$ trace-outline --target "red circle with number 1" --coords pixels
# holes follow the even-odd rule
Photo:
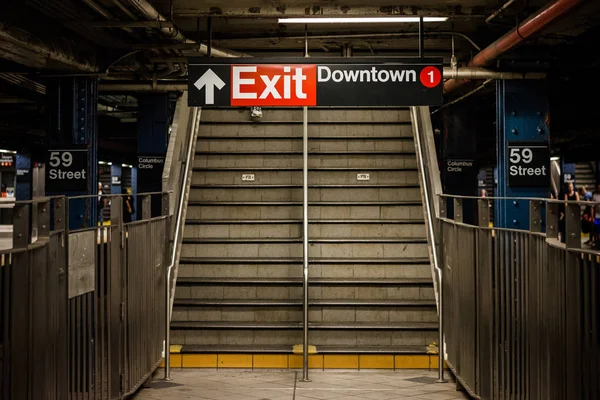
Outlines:
[[[421,71],[420,76],[420,80],[423,85],[428,88],[432,88],[437,86],[441,81],[441,74],[438,68],[432,66],[428,66]]]

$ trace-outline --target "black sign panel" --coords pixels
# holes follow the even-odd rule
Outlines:
[[[450,193],[455,194],[469,194],[468,190],[472,187],[476,178],[477,172],[474,159],[446,159],[443,172],[444,176],[445,189]]]
[[[46,192],[51,193],[88,192],[88,182],[89,178],[87,169],[88,165],[88,154],[87,149],[52,149],[48,151],[48,158],[46,164],[46,178],[45,182],[46,188]]]
[[[161,187],[162,183],[162,177],[165,159],[164,156],[150,156],[138,156],[138,181],[140,186],[148,188]],[[149,192],[149,189],[145,190]]]
[[[549,147],[547,142],[508,142],[506,161],[509,187],[548,187],[550,182],[550,162]]]
[[[424,59],[412,59],[340,58],[334,59],[294,58],[265,59],[257,58],[233,59],[191,58],[189,62],[188,101],[189,106],[302,106],[402,106],[441,105],[443,92],[442,60],[438,58]]]

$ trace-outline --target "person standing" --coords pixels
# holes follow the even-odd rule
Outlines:
[[[103,186],[101,182],[98,182],[98,188],[97,209],[97,215],[98,221],[100,226],[103,226],[104,216],[104,209],[106,205],[106,198],[103,193]]]
[[[594,223],[592,237],[592,245],[598,246],[600,243],[600,184],[598,184],[595,192],[592,197],[592,202],[597,203],[592,206],[594,218]]]
[[[572,182],[569,182],[567,188],[567,189],[563,196],[564,204],[561,204],[560,211],[559,227],[561,235],[561,242],[566,243],[566,222],[565,218],[566,214],[566,202],[571,201],[580,201],[579,192],[575,191],[574,186]]]
[[[134,212],[134,208],[132,199],[128,192],[127,188],[122,188],[122,213],[123,223],[127,223],[132,222],[132,216]]]

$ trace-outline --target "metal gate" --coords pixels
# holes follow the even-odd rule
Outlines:
[[[165,277],[169,247],[169,220],[168,194],[155,193],[142,195],[142,219],[123,225],[121,215],[121,196],[111,196],[111,225],[68,232],[68,198],[58,197],[15,203],[13,249],[0,252],[0,398],[13,400],[32,399],[121,399],[137,390],[152,374],[162,360],[165,325]],[[150,216],[152,198],[162,202],[162,215]],[[96,195],[76,200],[95,202]],[[38,239],[32,240],[31,233],[36,227]]]

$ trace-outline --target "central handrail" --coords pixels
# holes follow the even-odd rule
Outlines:
[[[411,115],[413,130],[419,173],[419,178],[421,182],[422,194],[425,205],[425,218],[427,226],[426,232],[428,237],[430,251],[433,267],[436,274],[437,282],[438,304],[439,341],[438,370],[438,382],[444,382],[444,354],[443,321],[443,307],[442,270],[439,264],[438,246],[438,242],[433,223],[434,218],[437,222],[437,216],[433,214],[432,210],[431,193],[434,189],[430,186],[430,172],[426,167],[424,160],[425,155],[420,136],[428,134],[422,128],[422,122],[419,113],[419,107],[411,107]]]
[[[166,311],[165,320],[165,373],[164,380],[170,380],[170,325],[174,292],[174,285],[171,289],[171,274],[175,267],[180,249],[183,222],[185,213],[185,206],[186,200],[189,195],[190,185],[191,180],[190,167],[193,161],[194,152],[200,120],[201,110],[198,108],[191,108],[191,115],[186,137],[188,137],[184,167],[179,193],[173,238],[173,242],[171,248],[170,261],[166,271],[166,300],[165,307]]]

